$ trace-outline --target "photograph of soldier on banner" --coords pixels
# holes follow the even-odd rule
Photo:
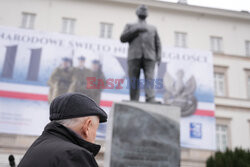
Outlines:
[[[87,81],[89,77],[94,77],[97,81],[100,79],[104,81],[105,79],[104,72],[103,74],[101,61],[97,59],[92,60],[91,63],[91,67],[87,68],[85,64],[87,58],[82,55],[81,55],[77,57],[78,64],[73,65],[73,58],[65,57],[62,58],[61,63],[52,73],[48,81],[49,90],[48,99],[49,103],[56,97],[66,93],[71,93],[75,92],[84,94],[91,98],[95,101],[97,105],[100,105],[101,95],[102,89],[89,89],[87,86]],[[97,85],[99,83],[95,82],[93,84]]]

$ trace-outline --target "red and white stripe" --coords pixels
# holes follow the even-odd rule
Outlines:
[[[48,96],[49,88],[44,86],[37,86],[20,84],[6,83],[0,82],[0,97],[11,98],[21,99],[32,100],[44,101],[48,101]],[[124,100],[129,100],[129,96],[127,95],[119,94],[107,93],[103,93],[101,98],[106,100],[101,100],[101,104],[100,105],[104,107],[111,107],[113,103],[114,102],[118,102]],[[213,103],[209,103],[199,102],[198,105],[195,115],[206,116],[214,117],[214,105]],[[160,100],[162,99],[158,99],[156,100]],[[144,96],[143,99],[144,101]]]

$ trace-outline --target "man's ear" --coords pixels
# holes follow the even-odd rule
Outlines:
[[[85,120],[82,126],[82,134],[86,139],[89,135],[89,131],[91,124],[92,121],[90,121],[92,120],[88,118],[86,121]]]

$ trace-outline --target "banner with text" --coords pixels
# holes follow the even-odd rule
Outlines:
[[[86,85],[85,91],[91,95],[95,93],[100,102],[100,106],[108,113],[113,102],[124,100],[129,100],[129,83],[127,71],[127,51],[128,45],[115,40],[101,39],[97,38],[81,37],[56,33],[51,33],[13,28],[5,27],[0,27],[0,133],[6,133],[30,135],[40,135],[44,127],[49,121],[49,103],[48,101],[51,97],[51,92],[55,90],[55,86],[51,86],[51,82],[60,85],[67,83],[70,88],[76,86],[65,76],[71,76],[76,74],[67,75],[67,72],[59,72],[66,63],[63,61],[68,61],[71,69],[76,69],[80,64],[80,60],[84,60],[84,66],[91,75],[84,82]],[[157,99],[166,104],[175,105],[180,107],[182,112],[181,127],[181,145],[185,147],[215,150],[215,129],[214,106],[213,83],[213,62],[211,52],[186,49],[163,47],[162,62],[155,70],[155,78],[151,85],[155,90]],[[106,124],[101,124],[98,132],[97,137],[105,139]],[[140,83],[141,93],[140,100],[144,101],[144,90],[145,82],[141,74]],[[102,75],[101,79],[93,77],[97,64]],[[64,90],[57,87],[57,93]],[[98,81],[97,87],[92,85]],[[60,74],[62,76],[57,79]]]

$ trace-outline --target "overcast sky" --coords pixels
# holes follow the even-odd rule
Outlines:
[[[235,10],[238,11],[245,10],[250,11],[250,0],[187,0],[188,4],[193,5],[203,6],[207,7],[211,7],[223,9]],[[178,0],[163,0],[161,1],[176,2],[180,0]]]

